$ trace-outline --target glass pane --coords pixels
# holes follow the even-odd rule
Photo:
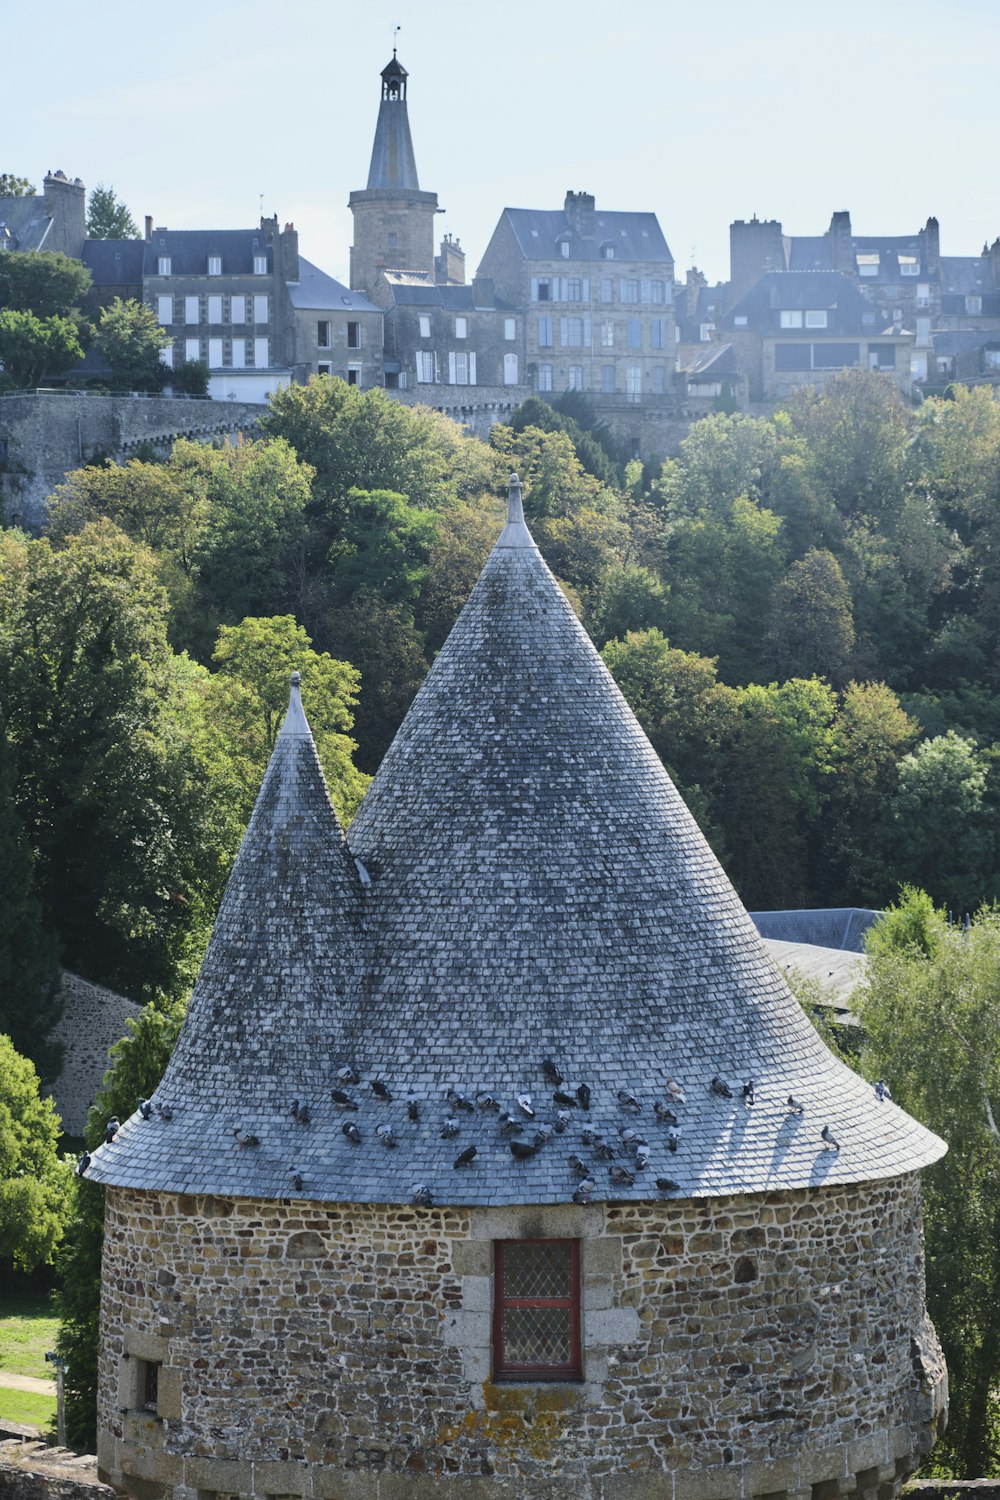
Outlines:
[[[504,1360],[506,1365],[568,1365],[571,1357],[570,1310],[563,1308],[506,1308],[503,1322]]]
[[[541,1242],[511,1243],[504,1247],[504,1299],[569,1297],[571,1293],[571,1242]]]

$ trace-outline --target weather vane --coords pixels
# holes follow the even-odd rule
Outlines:
[[[397,24],[393,30],[393,56],[396,57],[396,38],[401,29],[401,25]]]

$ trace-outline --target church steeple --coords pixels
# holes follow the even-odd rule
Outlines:
[[[407,109],[407,73],[393,49],[393,57],[381,72],[381,96],[366,189],[352,191],[349,201],[355,227],[351,258],[351,288],[373,296],[380,270],[415,272],[434,281],[434,219],[438,210],[437,195],[420,189]]]
[[[406,106],[407,71],[399,61],[394,47],[392,59],[381,72],[382,94],[367,185],[368,189],[420,190]]]

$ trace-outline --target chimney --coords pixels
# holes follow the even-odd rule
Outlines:
[[[293,224],[289,223],[277,239],[278,256],[281,274],[286,283],[295,284],[299,282],[300,276],[298,234]]]
[[[855,275],[852,236],[852,225],[849,211],[840,211],[833,214],[828,233],[832,268],[849,275]]]
[[[153,216],[148,214],[145,217],[145,233],[144,237],[147,242],[151,241],[153,230]]]
[[[53,220],[46,242],[46,249],[62,252],[76,259],[80,259],[86,234],[86,195],[83,182],[78,178],[71,182],[62,170],[47,173],[43,183],[43,198],[44,212]]]
[[[940,243],[939,224],[936,217],[930,216],[927,221],[923,234],[924,244],[925,270],[929,276],[937,277],[940,273]]]
[[[1000,236],[993,243],[989,250],[989,256],[992,274],[993,284],[993,289],[996,291],[1000,290]]]
[[[590,239],[594,237],[595,227],[595,196],[584,192],[568,191],[565,196],[564,211],[568,222],[574,234],[580,238]]]
[[[464,285],[466,281],[465,264],[465,253],[458,240],[450,234],[446,234],[440,244],[440,253],[435,259],[435,279],[438,285]]]

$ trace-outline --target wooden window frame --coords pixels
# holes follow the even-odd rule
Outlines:
[[[525,1381],[529,1382],[580,1381],[583,1377],[581,1303],[581,1240],[550,1236],[537,1239],[499,1240],[494,1242],[493,1375],[495,1382]],[[505,1360],[503,1330],[504,1312],[508,1308],[556,1307],[568,1309],[570,1314],[570,1360],[564,1365],[531,1364],[514,1364]],[[504,1254],[508,1246],[549,1244],[568,1245],[570,1253],[570,1292],[566,1298],[534,1298],[506,1297],[504,1287]]]

